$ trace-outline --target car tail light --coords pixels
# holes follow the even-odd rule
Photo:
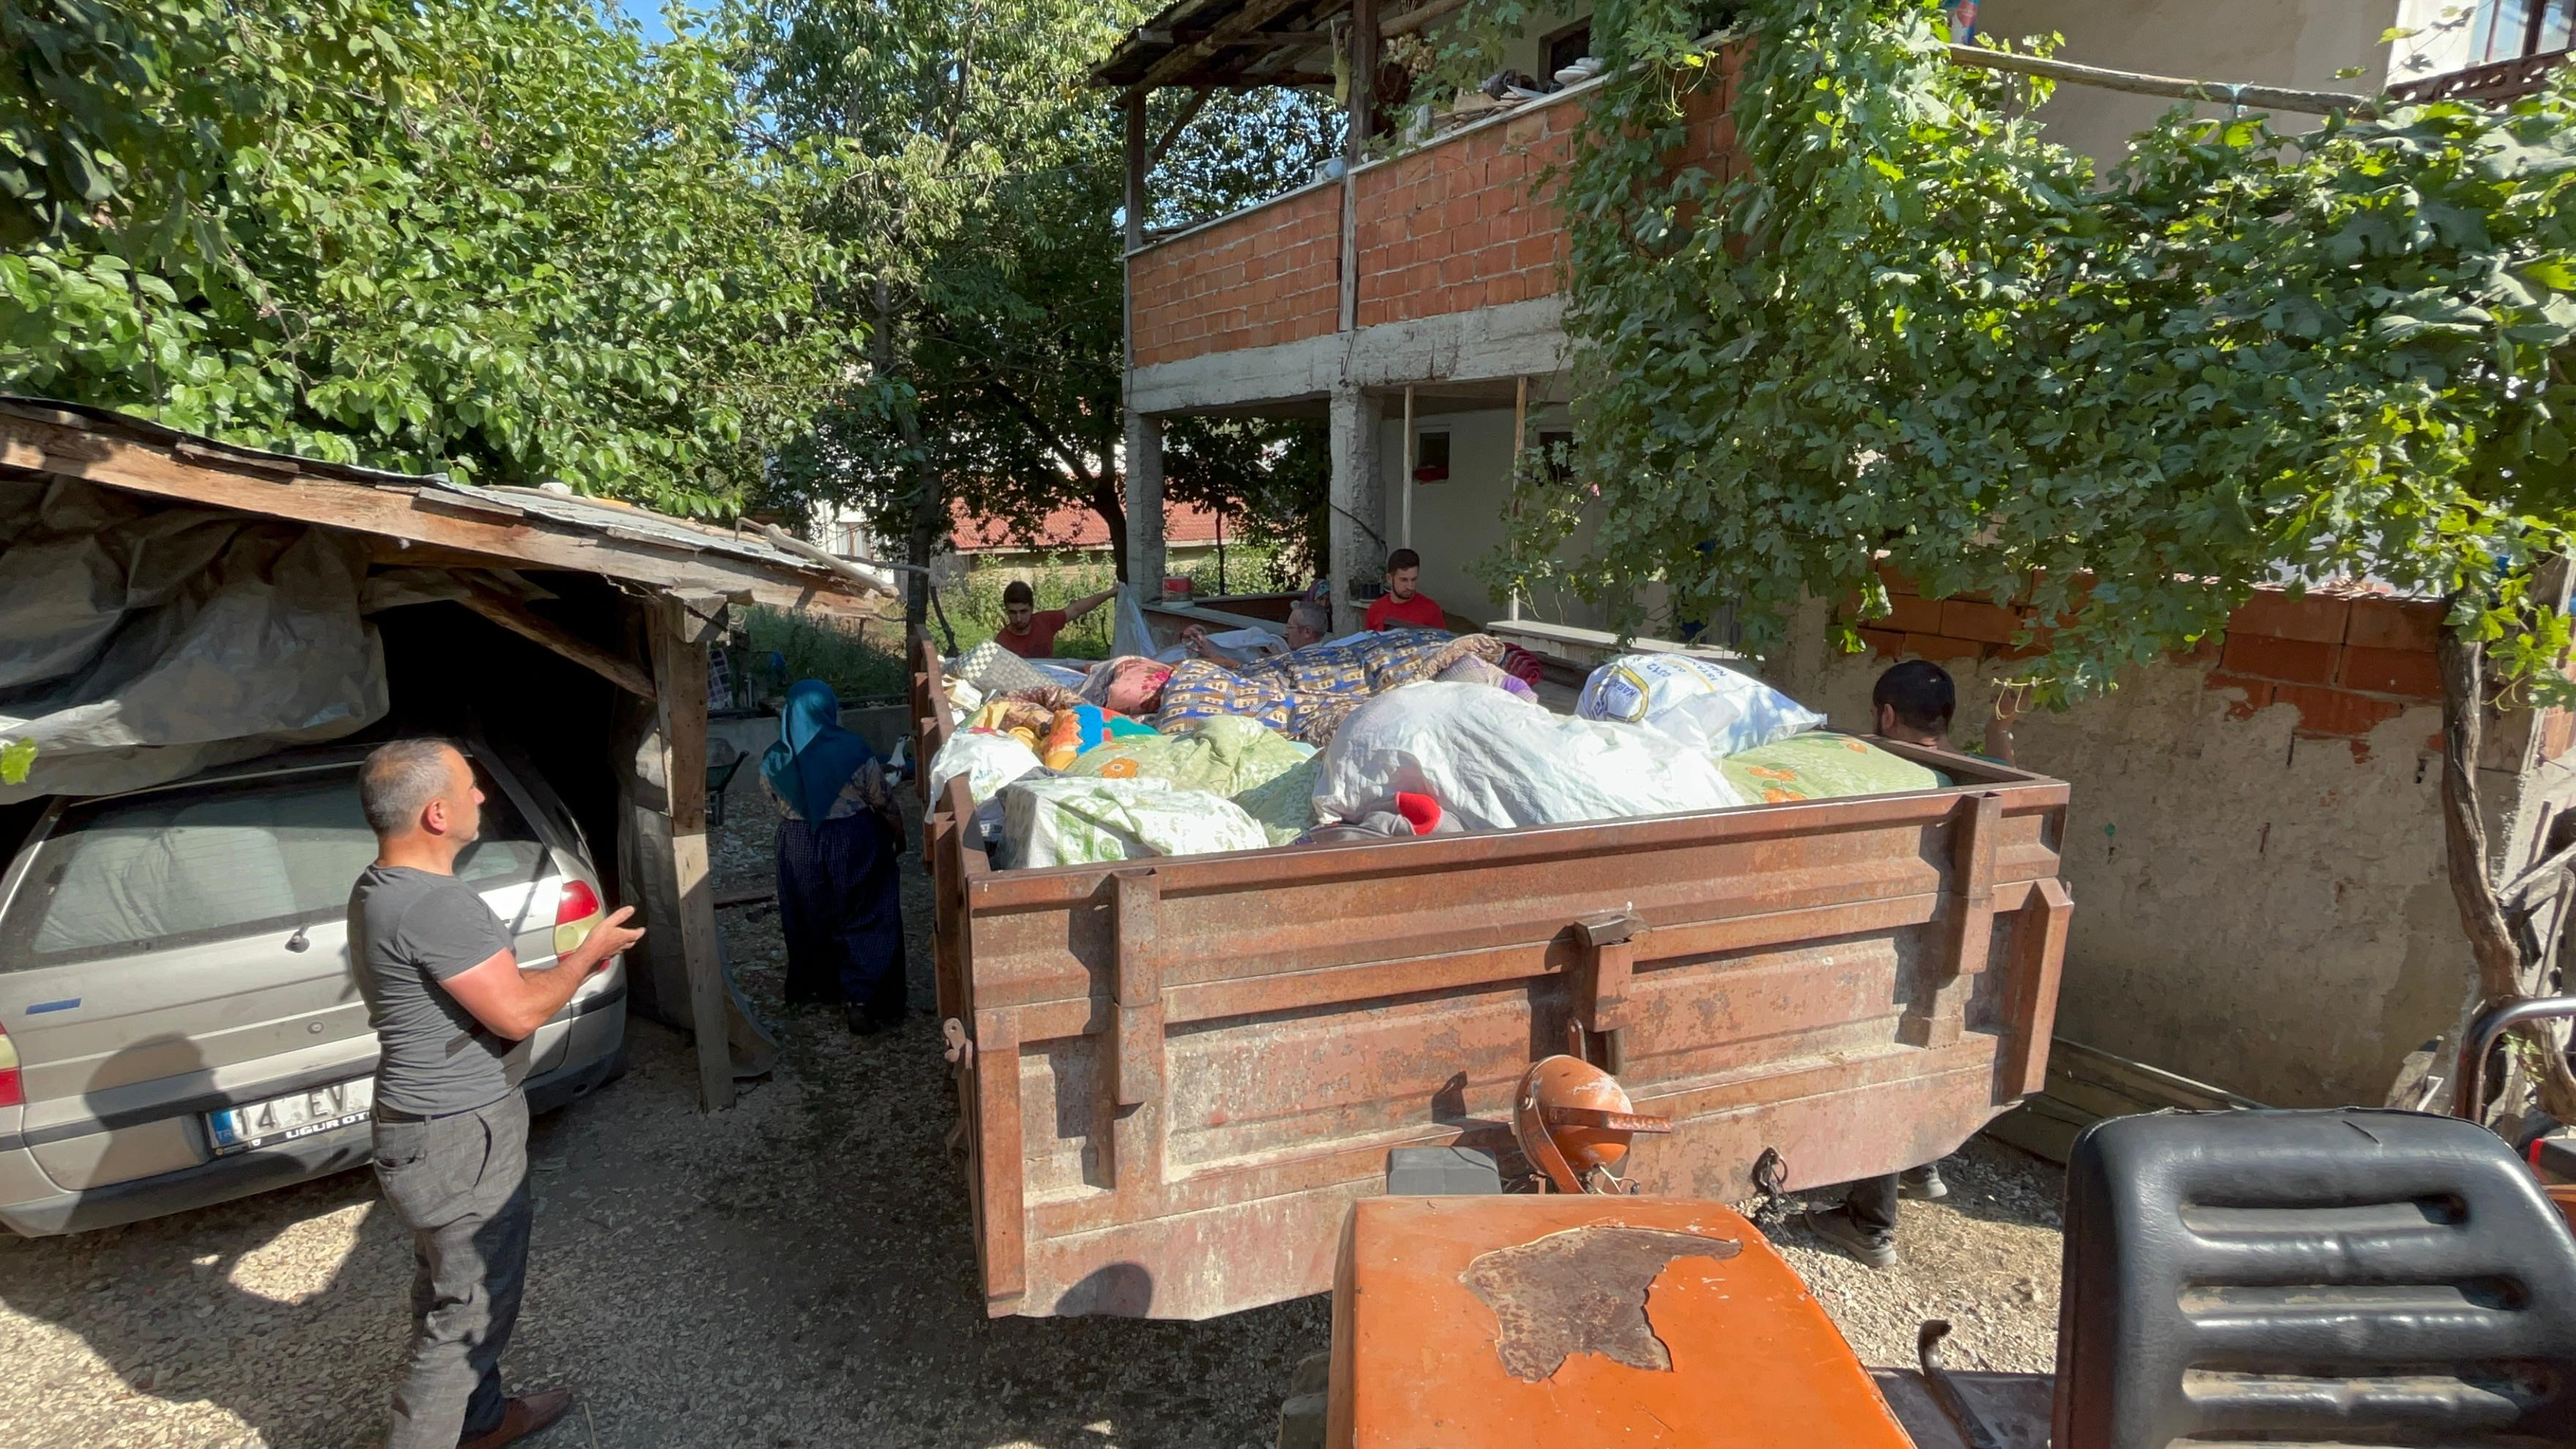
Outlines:
[[[553,942],[556,953],[561,955],[577,948],[601,919],[603,914],[599,897],[589,884],[579,879],[566,879],[562,885],[557,908]]]
[[[14,1046],[9,1040],[4,1028],[0,1028],[0,1107],[21,1106],[24,1100],[19,1060]]]

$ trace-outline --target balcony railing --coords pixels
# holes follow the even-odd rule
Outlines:
[[[2400,100],[2417,103],[2448,99],[2494,101],[2509,101],[2534,92],[2543,84],[2549,72],[2568,61],[2572,52],[2564,49],[2493,62],[2389,86],[2390,94]]]

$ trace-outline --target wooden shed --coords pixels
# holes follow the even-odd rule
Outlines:
[[[111,412],[50,401],[0,396],[0,502],[19,510],[68,481],[112,491],[128,517],[182,509],[307,531],[368,580],[400,580],[417,605],[370,618],[367,637],[381,652],[387,698],[418,705],[403,717],[474,717],[508,730],[540,764],[571,778],[565,791],[616,897],[652,925],[641,962],[629,961],[641,1011],[695,1031],[703,1102],[712,1111],[733,1101],[726,987],[718,960],[702,767],[706,754],[710,642],[724,629],[729,604],[749,603],[867,620],[877,614],[871,586],[845,569],[741,533],[553,490],[469,485],[447,477],[397,474],[236,447]]]

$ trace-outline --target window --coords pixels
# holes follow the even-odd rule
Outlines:
[[[1446,429],[1421,431],[1417,434],[1412,478],[1415,483],[1436,483],[1446,481],[1450,475],[1451,451],[1451,433]]]
[[[1591,40],[1589,21],[1585,21],[1544,40],[1546,75],[1551,77],[1558,71],[1589,55]]]
[[[2576,0],[2481,0],[2470,21],[2470,63],[2483,64],[2567,50],[2576,38]]]
[[[1569,484],[1573,476],[1572,455],[1575,437],[1570,430],[1542,430],[1537,435],[1541,464],[1551,482],[1561,486]]]
[[[343,912],[356,876],[375,858],[376,844],[359,807],[354,768],[340,767],[71,806],[45,840],[0,924],[0,970],[59,965],[281,929]],[[457,860],[457,878],[476,885],[535,878],[545,853],[503,790],[486,779],[480,838]]]

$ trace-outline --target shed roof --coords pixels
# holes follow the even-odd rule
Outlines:
[[[857,611],[867,594],[856,582],[827,567],[738,532],[677,519],[630,505],[532,488],[467,484],[443,475],[415,475],[330,463],[221,442],[107,409],[0,393],[0,478],[32,474],[66,475],[132,493],[349,530],[371,537],[379,561],[434,566],[538,568],[586,572],[666,590],[743,597],[775,606]]]
[[[1350,10],[1350,0],[1177,0],[1129,33],[1093,74],[1095,84],[1141,91],[1167,86],[1225,88],[1332,83],[1328,22]],[[1298,62],[1315,54],[1322,64]]]

